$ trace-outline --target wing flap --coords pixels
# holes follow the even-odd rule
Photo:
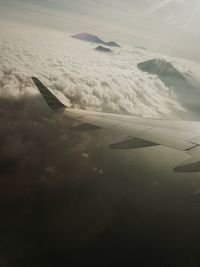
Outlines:
[[[139,138],[130,138],[132,139],[128,138],[130,139],[120,142],[109,145],[109,148],[112,149],[132,149],[148,147],[157,146],[158,144],[144,140],[143,140]]]
[[[178,165],[173,169],[174,171],[175,172],[186,173],[199,172],[200,170],[200,161],[195,158],[190,158],[190,159]]]
[[[89,131],[101,129],[101,127],[88,123],[84,123],[71,127],[72,130],[79,131]]]

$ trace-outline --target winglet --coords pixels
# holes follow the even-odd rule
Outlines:
[[[48,105],[52,110],[58,110],[66,108],[66,107],[58,97],[49,89],[37,78],[35,77],[31,77],[34,83],[38,89]]]

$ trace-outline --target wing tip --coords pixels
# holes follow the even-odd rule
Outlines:
[[[41,94],[50,108],[53,110],[58,110],[65,109],[66,107],[66,106],[54,93],[49,89],[36,77],[32,76],[31,78]]]
[[[40,81],[39,80],[37,77],[33,76],[31,76],[31,78],[35,84],[36,83]]]

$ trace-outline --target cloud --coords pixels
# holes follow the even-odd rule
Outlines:
[[[159,116],[172,114],[181,111],[182,109],[176,98],[164,84],[157,77],[142,73],[137,68],[137,63],[146,58],[156,56],[152,53],[130,48],[116,49],[113,55],[104,55],[97,53],[92,45],[77,41],[62,33],[45,29],[38,30],[34,28],[30,28],[23,26],[2,26],[1,39],[1,53],[0,58],[2,63],[0,67],[1,83],[1,95],[19,97],[25,94],[35,94],[36,90],[30,80],[31,75],[37,76],[43,80],[46,84],[52,88],[63,92],[73,105],[78,107],[111,112],[134,114],[148,116]]]

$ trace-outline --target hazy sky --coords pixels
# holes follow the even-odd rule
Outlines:
[[[62,30],[73,32],[89,31],[100,35],[105,38],[112,38],[123,43],[146,46],[146,47],[179,56],[184,56],[193,59],[199,59],[199,53],[198,46],[200,39],[200,4],[199,0],[144,0],[140,1],[136,0],[126,0],[122,1],[116,0],[76,0],[72,1],[66,0],[0,0],[1,9],[1,16],[14,19],[15,18],[25,21],[29,21]]]

